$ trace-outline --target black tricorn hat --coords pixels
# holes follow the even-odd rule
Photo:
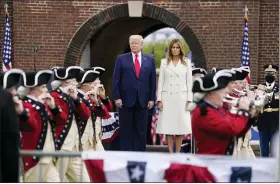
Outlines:
[[[102,67],[93,67],[94,71],[98,71],[100,73],[99,76],[101,76],[106,70]]]
[[[53,70],[60,68],[64,68],[59,66],[55,66],[50,69],[53,71],[55,71]]]
[[[0,81],[1,85],[3,88],[4,89],[8,89],[12,87],[17,85],[19,82],[21,78],[22,73],[24,73],[24,71],[19,69],[11,69],[5,72],[1,72],[0,75]]]
[[[193,85],[192,93],[200,93],[213,91],[225,88],[232,79],[232,78],[235,73],[235,71],[226,69],[224,69],[214,73],[209,73],[204,76],[205,77],[195,79]]]
[[[273,64],[267,64],[265,65],[264,66],[265,72],[275,72],[276,73],[279,69],[279,67],[277,65]]]
[[[222,70],[224,69],[220,68],[213,67],[211,71],[213,73],[215,73],[221,70]]]
[[[48,83],[52,75],[52,71],[50,70],[40,70],[42,71],[34,72],[28,72],[22,73],[22,74],[21,86],[28,87],[26,88],[31,88],[46,84]]]
[[[53,69],[54,73],[54,80],[65,80],[70,79],[77,78],[80,72],[84,70],[79,66],[72,66],[65,68],[61,68],[57,67]]]
[[[232,70],[234,70],[236,72],[234,76],[233,75],[234,80],[243,80],[247,77],[250,72],[251,71],[246,68],[242,67],[239,68],[232,68]]]
[[[86,70],[88,71],[84,71],[80,72],[77,78],[77,82],[80,83],[86,83],[95,81],[98,77],[99,76],[99,72],[92,70]]]
[[[195,68],[193,69],[192,70],[192,75],[199,74],[201,74],[206,75],[207,73],[205,69],[201,68]]]

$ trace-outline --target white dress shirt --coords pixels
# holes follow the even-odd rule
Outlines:
[[[266,87],[270,89],[272,89],[274,87],[275,83],[275,82],[270,83],[266,82]]]
[[[142,64],[141,57],[141,50],[137,55],[139,56],[137,57],[139,62],[141,68],[141,62]],[[133,63],[136,64],[134,63],[135,61],[135,54],[132,52],[131,51],[133,59]]]

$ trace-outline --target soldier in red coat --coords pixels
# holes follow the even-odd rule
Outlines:
[[[93,70],[99,73],[98,78],[93,82],[92,89],[94,93],[94,96],[92,96],[91,100],[94,107],[94,111],[96,115],[97,116],[95,126],[96,124],[96,130],[97,140],[96,147],[96,151],[104,151],[104,148],[102,142],[102,121],[110,121],[112,117],[111,116],[109,112],[112,111],[113,107],[112,103],[108,96],[107,97],[105,91],[104,87],[99,79],[99,78],[105,71],[105,69],[101,67],[92,67],[94,68],[89,68],[84,70]]]
[[[109,112],[112,111],[113,107],[113,105],[111,101],[108,96],[107,97],[105,93],[105,89],[101,82],[99,78],[105,71],[105,69],[101,67],[93,67],[95,72],[96,71],[99,72],[99,77],[94,81],[93,88],[95,88],[97,91],[98,97],[98,101],[102,104],[104,105],[102,109],[103,109],[101,114],[97,115],[103,119],[107,119],[110,118]]]
[[[241,94],[237,94],[235,91],[236,87],[236,83],[238,83],[240,81],[244,81],[244,80],[249,73],[249,71],[247,69],[243,68],[234,68],[230,69],[234,72],[232,79],[228,84],[227,87],[229,91],[229,93],[225,98],[227,102],[225,102],[224,103],[223,107],[227,110],[231,109],[232,104],[230,103],[228,103],[228,101],[238,101],[238,100],[241,96]],[[242,96],[246,96],[244,95],[242,94]],[[243,90],[242,88],[241,91]]]
[[[83,69],[78,66],[72,66],[67,68],[54,68],[54,81],[52,82],[52,86],[56,85],[57,88],[52,91],[51,94],[56,102],[67,115],[67,119],[56,123],[56,139],[57,150],[65,152],[78,152],[82,150],[81,140],[81,136],[78,130],[79,126],[76,121],[77,116],[84,121],[88,120],[90,116],[90,110],[78,95],[77,90],[77,83],[76,79],[79,74]],[[79,182],[81,177],[82,181],[80,182],[90,182],[90,180],[84,164],[79,157],[66,157],[62,158],[59,158],[56,165],[60,172],[62,181],[66,181],[66,176],[69,182]]]
[[[194,99],[194,103],[189,103],[189,108],[192,112],[192,127],[197,149],[197,154],[211,154],[224,155],[229,145],[232,138],[247,131],[250,127],[249,119],[252,115],[249,111],[249,100],[245,98],[240,99],[239,109],[236,115],[230,115],[222,108],[223,100],[229,92],[227,88],[228,83],[232,80],[232,77],[235,72],[231,70],[221,70],[215,73],[210,73],[201,78],[196,79],[193,85]]]
[[[20,95],[24,96],[23,102],[19,101],[18,102],[19,123],[22,135],[22,150],[40,150],[46,152],[53,152],[56,150],[55,141],[55,124],[66,120],[67,116],[55,102],[53,98],[47,91],[46,85],[53,74],[51,70],[43,70],[36,72],[27,72],[22,74],[21,86],[19,92],[25,92]],[[61,182],[59,174],[55,166],[55,161],[53,157],[47,157],[27,156],[23,158],[24,170],[23,182]],[[42,180],[40,180],[40,171],[42,174]]]
[[[76,120],[81,122],[77,123],[80,125],[80,129],[79,127],[81,137],[81,141],[83,149],[84,150],[96,150],[97,139],[96,130],[96,124],[95,126],[96,120],[96,114],[95,114],[97,106],[96,105],[92,103],[92,99],[94,99],[93,84],[93,82],[97,79],[99,72],[95,71],[92,68],[91,70],[80,72],[80,73],[77,79],[78,84],[78,95],[86,105],[87,105],[91,112],[91,115],[88,120],[82,121],[80,118]]]

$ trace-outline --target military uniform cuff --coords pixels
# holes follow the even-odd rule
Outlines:
[[[29,109],[24,109],[23,113],[19,115],[19,119],[23,121],[27,121],[29,118]]]
[[[74,104],[77,105],[81,104],[82,102],[80,98],[81,97],[77,97],[77,98],[78,99],[74,100]]]
[[[55,116],[61,112],[62,112],[61,108],[56,105],[57,106],[53,109],[50,109],[51,113]]]
[[[246,117],[250,117],[250,112],[246,110],[242,109],[239,109],[237,112],[238,115],[242,115]]]
[[[249,124],[254,127],[258,126],[258,123],[257,118],[252,118],[250,119],[249,120]]]
[[[99,103],[96,105],[97,104],[93,105],[97,108],[102,109],[103,103]]]
[[[108,96],[104,99],[101,99],[102,103],[104,103],[105,104],[110,102],[110,100]]]

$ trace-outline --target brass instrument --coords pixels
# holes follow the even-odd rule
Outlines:
[[[240,98],[236,97],[233,97],[228,94],[227,93],[226,98],[234,100],[238,100]]]
[[[257,85],[249,85],[249,90],[252,91],[256,90],[258,87]]]
[[[230,100],[228,99],[223,99],[223,103],[224,102],[231,104],[230,108],[230,112],[233,114],[237,114],[238,108],[237,107],[239,102],[239,98],[232,97],[229,95],[228,94],[226,98],[232,98]]]
[[[233,99],[229,100],[227,99],[223,99],[223,103],[224,102],[231,104],[233,106],[238,106],[238,99]]]
[[[238,90],[234,88],[234,92],[235,91],[239,94],[237,95],[244,96],[245,96],[247,92]]]
[[[257,96],[259,97],[252,101],[251,100],[250,107],[250,111],[255,110],[256,112],[256,116],[257,116],[262,112],[263,112],[264,107],[268,102],[268,95],[264,94],[265,95]],[[226,96],[227,99],[223,99],[223,103],[224,102],[231,104],[230,111],[232,114],[236,114],[238,110],[239,102],[239,98],[233,97],[229,95]]]

